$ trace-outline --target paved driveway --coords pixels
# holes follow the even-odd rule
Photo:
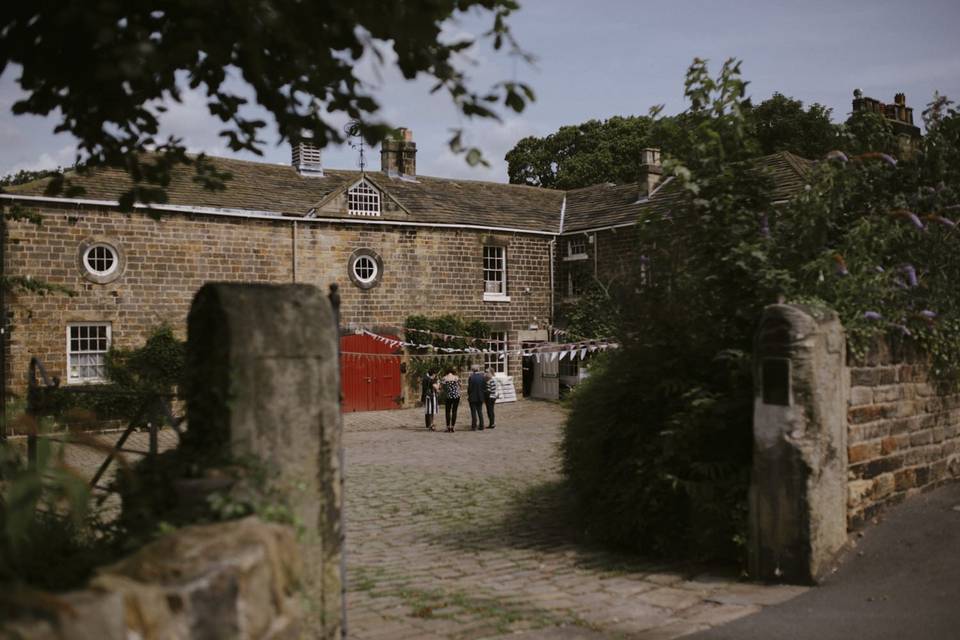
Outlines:
[[[805,591],[797,587],[767,587],[738,582],[734,577],[680,570],[675,567],[641,562],[579,547],[563,523],[567,500],[559,484],[557,448],[565,412],[555,404],[533,401],[499,405],[496,431],[469,432],[469,413],[462,406],[460,419],[468,424],[453,434],[425,431],[419,410],[347,414],[345,421],[349,637],[357,639],[500,638],[670,638],[709,628],[755,612]]]
[[[865,528],[856,547],[848,551],[844,563],[817,588],[781,605],[768,608],[757,614],[697,635],[697,640],[840,640],[867,638],[872,640],[947,639],[960,637],[960,617],[958,575],[960,571],[960,484],[954,483],[911,498],[884,513],[878,525]]]

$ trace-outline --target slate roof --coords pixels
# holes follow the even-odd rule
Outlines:
[[[414,222],[507,228],[554,233],[559,231],[563,192],[519,185],[478,181],[417,176],[416,181],[392,177],[380,172],[369,172],[372,181],[386,191],[411,214],[407,219]],[[300,216],[305,215],[335,190],[348,187],[361,178],[360,171],[325,169],[323,177],[303,177],[291,166],[222,158],[210,158],[218,169],[228,171],[234,176],[223,191],[210,191],[194,181],[193,167],[179,165],[173,171],[167,191],[168,204]],[[89,174],[73,177],[72,183],[83,187],[84,193],[77,197],[90,200],[116,201],[131,185],[129,177],[120,169],[100,169]],[[6,193],[42,196],[48,179],[7,188]]]
[[[571,232],[634,223],[643,215],[647,216],[665,213],[675,206],[686,196],[677,183],[667,178],[649,199],[640,199],[637,186],[632,184],[616,185],[609,183],[568,191],[565,217],[564,232]],[[802,190],[814,163],[788,152],[781,152],[755,160],[757,165],[770,174],[774,184],[772,195],[774,201],[785,200]]]
[[[565,192],[521,185],[421,176],[412,181],[373,171],[367,175],[410,213],[404,220],[421,223],[492,227],[551,233],[559,233],[565,197],[563,232],[571,232],[636,222],[641,215],[667,211],[686,196],[674,181],[666,181],[647,199],[640,199],[636,184],[603,184]],[[218,168],[234,174],[224,191],[210,191],[193,181],[193,167],[177,166],[167,189],[168,204],[274,214],[281,216],[304,216],[334,192],[348,187],[361,178],[361,172],[324,169],[324,177],[305,177],[289,166],[222,158],[211,158]],[[813,163],[786,151],[757,160],[774,178],[774,200],[786,199],[802,189]],[[130,178],[121,170],[104,169],[74,178],[73,182],[85,188],[81,199],[113,201],[129,188]],[[9,194],[44,195],[45,180],[7,188]]]

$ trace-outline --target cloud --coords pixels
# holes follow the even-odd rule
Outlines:
[[[48,152],[44,152],[35,158],[14,164],[1,171],[0,174],[5,175],[16,173],[22,170],[26,171],[49,170],[73,166],[76,158],[76,147],[73,145],[66,145],[54,151]]]
[[[480,147],[490,167],[472,167],[467,164],[462,154],[456,154],[445,144],[441,151],[433,156],[422,157],[418,153],[418,173],[443,177],[500,182],[508,182],[507,164],[504,157],[516,144],[522,138],[537,133],[535,127],[523,117],[506,118],[503,122],[485,122],[466,127],[464,131],[464,145]]]

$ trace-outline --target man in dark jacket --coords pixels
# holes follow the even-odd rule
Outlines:
[[[471,430],[484,430],[483,412],[486,382],[483,373],[481,373],[479,365],[471,365],[471,374],[468,379],[468,400],[470,408],[471,418]]]

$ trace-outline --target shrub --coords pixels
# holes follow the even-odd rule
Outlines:
[[[562,447],[564,472],[577,496],[584,528],[603,541],[645,552],[701,558],[742,559],[752,436],[752,337],[764,306],[780,301],[803,302],[836,309],[846,328],[852,358],[858,358],[877,336],[892,335],[929,355],[941,382],[956,384],[960,368],[960,241],[953,217],[960,212],[960,114],[939,97],[925,113],[928,133],[915,155],[897,159],[886,153],[862,151],[876,144],[884,152],[894,143],[885,124],[874,118],[854,118],[843,131],[850,154],[835,153],[811,169],[805,190],[786,204],[773,204],[770,179],[749,159],[755,146],[742,118],[744,86],[735,63],[728,62],[717,79],[710,78],[702,61],[691,66],[686,85],[694,153],[684,159],[667,159],[666,168],[687,196],[667,215],[642,220],[637,232],[649,280],[611,289],[611,298],[622,311],[617,332],[623,347],[596,366],[589,380],[574,393]]]
[[[32,410],[41,415],[54,417],[57,421],[69,427],[85,428],[102,425],[104,421],[130,421],[137,417],[145,403],[159,396],[167,396],[175,392],[183,375],[185,351],[185,343],[177,339],[171,327],[165,324],[154,329],[143,346],[136,348],[112,348],[106,358],[107,384],[49,388],[45,387],[32,390]],[[163,418],[158,405],[148,409],[148,413],[139,416],[142,422],[162,423]]]

